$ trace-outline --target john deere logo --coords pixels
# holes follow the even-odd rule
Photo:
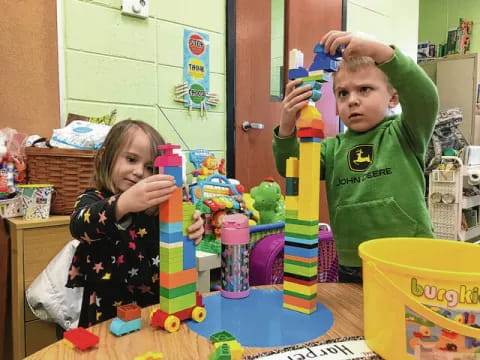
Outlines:
[[[350,170],[359,172],[364,171],[373,163],[373,145],[358,145],[350,150],[348,157],[348,162]]]

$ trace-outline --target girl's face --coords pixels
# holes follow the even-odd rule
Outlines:
[[[129,131],[127,142],[122,147],[114,160],[114,164],[112,170],[112,182],[115,189],[115,193],[122,193],[141,180],[153,174],[153,163],[154,159],[151,158],[151,148],[150,139],[146,133],[139,128],[134,128]]]

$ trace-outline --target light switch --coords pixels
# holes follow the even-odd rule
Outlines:
[[[138,17],[143,18],[148,18],[149,12],[148,0],[123,0],[122,7],[122,14]]]

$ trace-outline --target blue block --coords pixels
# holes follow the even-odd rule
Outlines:
[[[309,240],[295,237],[285,236],[285,241],[288,242],[298,243],[300,244],[311,245],[318,244],[318,239]]]
[[[182,167],[174,166],[166,166],[164,167],[163,168],[163,173],[166,174],[173,176],[175,179],[175,185],[178,187],[182,187],[183,185],[182,172]]]
[[[314,48],[313,52],[317,54],[320,53],[321,53],[326,57],[328,57],[332,59],[333,60],[339,60],[341,57],[342,59],[342,49],[344,49],[344,47],[343,45],[338,48],[336,52],[333,56],[325,53],[325,51],[324,46],[318,43],[317,43]]]
[[[318,143],[322,142],[322,139],[313,137],[306,137],[304,138],[299,138],[299,141],[302,142],[318,142]]]
[[[167,243],[171,243],[182,242],[183,240],[183,233],[181,229],[179,232],[172,233],[160,232],[160,236],[159,241]]]
[[[188,270],[196,267],[196,247],[193,240],[189,239],[188,236],[184,236],[183,245],[183,270]]]
[[[183,223],[183,222],[179,221],[181,222],[170,223],[160,222],[160,231],[165,233],[169,233],[182,232],[183,228],[182,229]]]
[[[321,99],[322,95],[322,92],[318,90],[312,90],[312,94],[309,99],[315,102]]]
[[[126,322],[119,318],[114,318],[110,325],[110,332],[117,336],[121,336],[130,333],[134,331],[140,330],[141,326],[141,318],[139,318]]]
[[[300,67],[296,69],[290,69],[288,73],[288,78],[291,80],[308,76],[308,70],[302,67]]]
[[[305,258],[317,258],[318,256],[318,248],[307,249],[305,248],[297,247],[288,245],[284,245],[284,253],[290,255],[297,256]]]

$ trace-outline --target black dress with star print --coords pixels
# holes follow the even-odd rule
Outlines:
[[[83,296],[79,326],[87,327],[111,318],[116,317],[116,306],[134,302],[143,307],[151,305],[159,302],[159,285],[158,281],[159,261],[159,224],[158,216],[151,216],[143,212],[131,214],[127,216],[118,223],[115,218],[115,206],[119,195],[114,195],[110,192],[91,189],[81,195],[78,199],[71,217],[70,228],[71,234],[80,241],[70,267],[66,287],[84,287]]]

